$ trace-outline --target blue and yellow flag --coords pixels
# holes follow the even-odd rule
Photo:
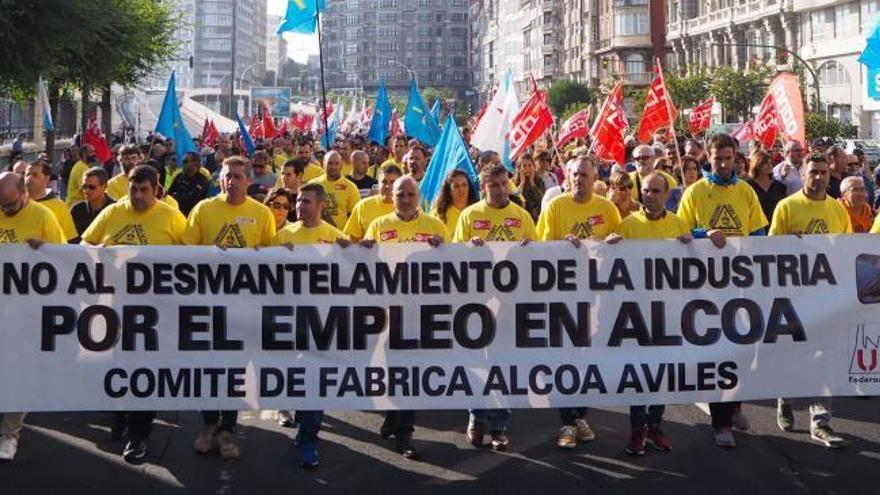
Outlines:
[[[178,164],[183,164],[183,158],[186,153],[191,152],[198,152],[191,136],[187,129],[181,116],[176,93],[176,79],[175,72],[172,72],[161,111],[157,121],[155,131],[165,137],[173,140],[175,144],[175,148]]]
[[[406,111],[404,118],[404,124],[407,134],[412,137],[417,139],[429,147],[432,148],[436,146],[441,134],[439,126],[437,122],[426,106],[417,88],[415,79],[410,79],[409,98]]]
[[[466,172],[470,180],[472,188],[478,191],[478,177],[473,163],[468,152],[468,147],[461,135],[453,117],[450,113],[443,128],[442,134],[436,146],[424,176],[420,184],[421,206],[424,211],[428,212],[435,199],[439,193],[442,185],[449,173],[458,168]]]
[[[382,146],[385,146],[385,141],[390,131],[390,125],[392,118],[392,109],[391,104],[388,98],[384,81],[381,81],[368,133],[368,138]]]
[[[316,32],[318,14],[326,9],[326,0],[289,0],[285,16],[281,23],[277,29],[276,34],[288,32],[311,34]]]

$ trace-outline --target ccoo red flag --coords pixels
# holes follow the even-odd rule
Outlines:
[[[288,119],[286,118],[282,118],[278,129],[277,133],[279,137],[283,137],[288,133],[289,133],[288,123]]]
[[[277,133],[273,117],[272,117],[268,107],[264,102],[262,112],[262,121],[263,135],[265,139],[272,139],[276,137]]]
[[[678,113],[668,93],[658,60],[654,68],[654,78],[649,88],[637,134],[638,139],[643,143],[649,143],[653,135],[657,130],[673,126]]]
[[[536,90],[514,118],[511,123],[511,127],[508,135],[510,144],[510,158],[514,160],[547,131],[553,124],[554,120],[551,112],[547,104],[545,95],[540,91]]]
[[[754,133],[755,138],[763,144],[768,149],[772,147],[776,140],[778,134],[779,128],[777,123],[779,119],[775,101],[773,94],[768,92],[761,104],[753,125]]]
[[[593,150],[600,159],[607,160],[613,160],[621,166],[625,164],[626,151],[623,136],[628,126],[623,106],[622,83],[618,82],[607,97],[590,131],[593,141]]]
[[[693,109],[689,118],[689,130],[692,135],[697,135],[708,130],[711,124],[711,112],[715,102],[714,96],[710,96],[708,99]]]
[[[560,148],[564,147],[567,143],[574,139],[581,138],[586,138],[589,134],[591,111],[589,107],[579,111],[573,115],[563,123],[558,133],[556,146]]]
[[[206,132],[207,133],[202,136],[203,146],[213,148],[216,146],[219,136],[219,132],[216,127],[213,121],[210,121]]]
[[[209,131],[209,120],[206,116],[205,119],[202,130],[200,136],[203,143],[204,145],[204,141]]]
[[[106,164],[111,160],[113,155],[107,142],[96,121],[96,116],[93,114],[89,117],[86,131],[83,134],[82,139],[83,143],[92,145],[95,150],[95,155],[97,159]]]

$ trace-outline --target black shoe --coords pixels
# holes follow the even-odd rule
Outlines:
[[[404,458],[411,459],[418,459],[419,454],[413,444],[410,436],[398,436],[396,440],[396,449]]]
[[[126,444],[123,453],[123,459],[130,464],[139,464],[143,462],[147,454],[147,447],[145,442],[138,440],[129,440]]]
[[[111,440],[115,442],[119,442],[124,438],[126,430],[126,414],[117,412],[114,415],[112,424],[110,430]]]

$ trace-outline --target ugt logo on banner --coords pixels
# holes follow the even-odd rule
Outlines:
[[[878,347],[880,347],[880,327],[872,324],[869,332],[866,324],[859,324],[856,329],[852,354],[852,358],[850,368],[850,374],[880,374],[880,367],[878,367]]]

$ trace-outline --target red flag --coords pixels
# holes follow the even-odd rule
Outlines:
[[[205,135],[203,135],[203,146],[210,147],[212,148],[216,146],[217,141],[219,137],[219,132],[216,127],[213,121],[210,121],[208,128]]]
[[[203,143],[209,131],[209,120],[206,116],[200,136],[201,138]]]
[[[273,117],[272,117],[268,107],[264,102],[263,107],[263,114],[262,123],[264,138],[268,139],[272,139],[276,137],[277,133]]]
[[[286,135],[285,134],[289,133],[288,124],[288,119],[286,118],[282,118],[281,121],[280,125],[277,132],[278,136],[282,137]]]
[[[731,136],[737,140],[738,142],[743,143],[754,140],[754,131],[752,121],[748,121],[732,133]]]
[[[108,163],[112,158],[112,153],[108,144],[96,121],[96,116],[93,114],[89,116],[87,128],[82,137],[83,143],[92,145],[94,147],[97,159],[104,163]]]
[[[392,117],[390,125],[390,135],[395,136],[403,134],[403,128],[400,120],[397,114],[396,108],[392,113]]]
[[[590,132],[593,139],[593,150],[600,159],[607,160],[613,160],[621,166],[625,164],[626,151],[623,136],[628,126],[623,106],[622,83],[618,82],[606,98]]]
[[[535,90],[532,95],[512,121],[509,133],[510,149],[510,156],[513,161],[553,125],[554,120],[543,93]]]
[[[654,71],[654,78],[649,88],[645,103],[642,117],[640,121],[637,136],[642,143],[649,143],[653,135],[657,130],[672,127],[677,116],[677,111],[668,93],[658,60],[655,64]]]
[[[560,148],[564,147],[567,143],[574,139],[581,138],[585,138],[589,135],[589,131],[591,114],[591,110],[589,107],[579,111],[573,115],[563,123],[558,133],[556,146]]]
[[[265,138],[264,129],[262,123],[258,117],[257,113],[253,113],[248,127],[248,132],[253,139]]]
[[[778,122],[779,118],[774,97],[772,93],[768,92],[761,104],[758,113],[755,118],[754,125],[754,132],[755,138],[761,142],[767,149],[771,148],[775,142],[779,131]]]
[[[802,97],[797,79],[794,74],[783,72],[774,77],[768,89],[768,93],[773,95],[777,121],[777,126],[785,141],[796,140],[803,144],[805,137],[804,114]]]
[[[708,130],[711,124],[711,112],[715,102],[714,96],[710,96],[708,99],[693,109],[689,118],[689,130],[692,135],[696,135]]]
[[[307,118],[305,112],[299,111],[292,117],[291,122],[292,127],[301,131],[305,132],[309,130],[311,126],[311,122],[307,122]]]

